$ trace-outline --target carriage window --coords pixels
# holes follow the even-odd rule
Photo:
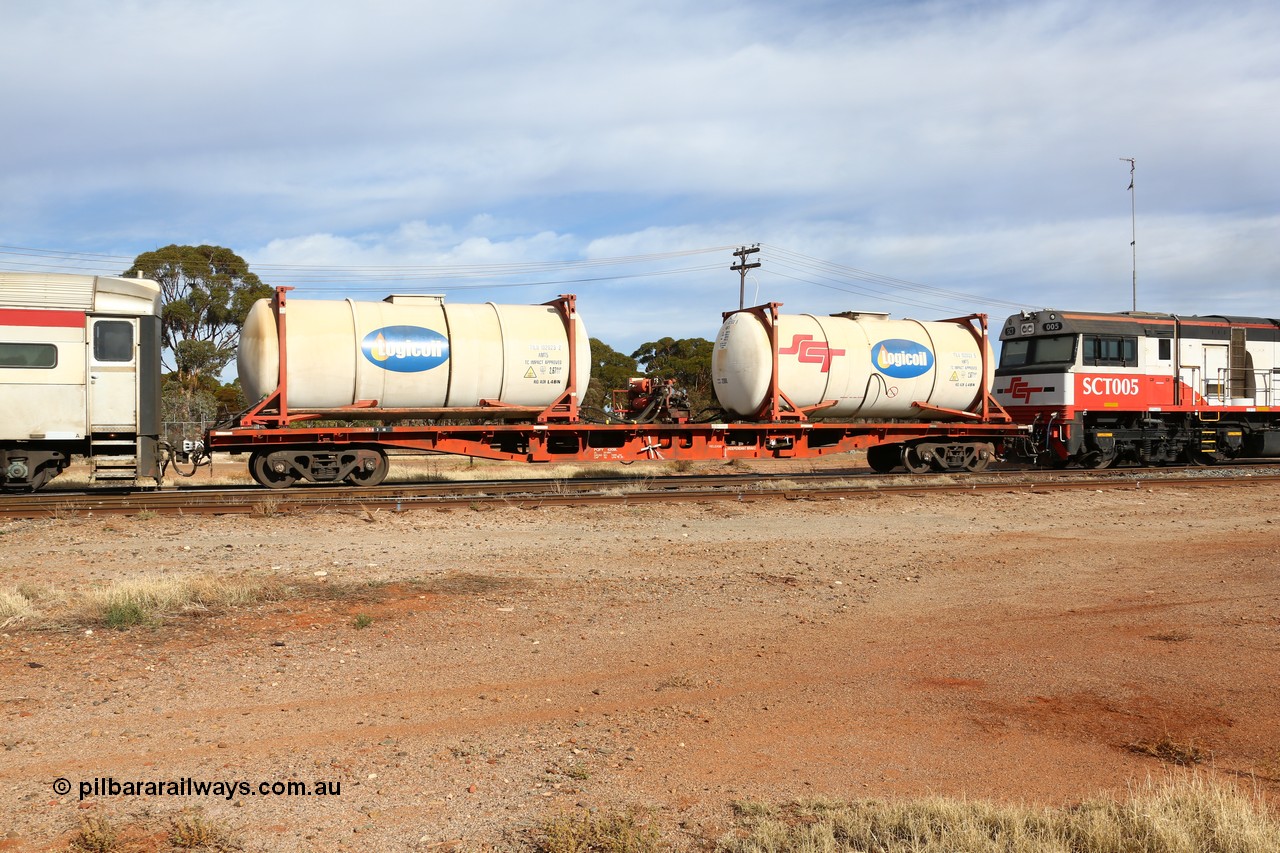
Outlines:
[[[35,368],[46,369],[55,367],[57,363],[57,349],[55,345],[39,343],[0,343],[0,367],[7,368]]]
[[[1137,338],[1130,336],[1114,336],[1086,335],[1083,339],[1083,348],[1082,363],[1088,365],[1133,366],[1137,364]]]
[[[130,362],[133,358],[134,343],[132,322],[127,321],[99,321],[94,324],[93,343],[93,357],[96,362]]]
[[[1059,335],[1039,338],[1022,338],[1004,341],[1001,349],[1000,368],[1013,368],[1043,364],[1073,363],[1075,358],[1076,335]]]

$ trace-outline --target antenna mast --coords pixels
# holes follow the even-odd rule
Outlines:
[[[1137,312],[1136,258],[1136,195],[1135,182],[1136,158],[1120,158],[1120,160],[1128,162],[1130,166],[1131,179],[1128,189],[1131,195],[1131,230],[1132,270],[1132,311]]]

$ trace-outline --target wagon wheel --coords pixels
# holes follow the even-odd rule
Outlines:
[[[363,486],[376,486],[383,482],[389,470],[389,464],[386,454],[380,450],[370,451],[375,457],[375,465],[371,468],[366,468],[363,459],[361,465],[346,476],[346,481],[352,485]]]
[[[249,467],[251,475],[256,482],[263,486],[273,489],[284,489],[294,484],[298,478],[290,472],[281,473],[274,470],[268,464],[268,454],[261,452],[254,452],[250,458]]]
[[[888,444],[869,447],[866,452],[867,463],[872,470],[881,474],[888,474],[900,465],[901,457],[901,449],[896,445]]]
[[[972,452],[967,457],[964,464],[965,470],[974,473],[984,471],[988,466],[991,460],[993,453],[993,448],[989,445],[982,444],[972,448]]]
[[[932,454],[927,452],[922,453],[918,447],[908,445],[904,445],[901,452],[901,463],[910,474],[921,474],[928,473],[932,468]]]

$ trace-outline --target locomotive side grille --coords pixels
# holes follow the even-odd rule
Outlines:
[[[1230,331],[1229,363],[1230,367],[1230,397],[1235,398],[1244,398],[1252,396],[1248,387],[1250,375],[1250,362],[1246,348],[1246,329],[1234,327]]]

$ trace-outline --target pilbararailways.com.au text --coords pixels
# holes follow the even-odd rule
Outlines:
[[[341,796],[341,780],[309,782],[297,780],[252,782],[243,780],[221,780],[213,781],[199,780],[188,777],[162,780],[150,779],[117,779],[113,777],[97,777],[91,780],[83,780],[78,783],[79,800],[91,797],[177,797],[218,796],[229,801],[239,796]],[[63,796],[71,792],[72,784],[68,779],[61,777],[53,781],[54,792]]]

